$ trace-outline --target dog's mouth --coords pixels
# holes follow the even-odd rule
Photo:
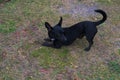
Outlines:
[[[52,38],[46,38],[43,40],[50,42],[54,41],[56,39]]]
[[[56,39],[52,38],[49,40],[53,41]]]
[[[54,41],[55,39],[54,38],[50,38],[50,41]]]
[[[62,38],[58,39],[52,38],[48,38],[44,39],[45,41],[52,42],[56,40],[58,40],[62,42],[66,42],[67,40],[67,39],[64,35]]]

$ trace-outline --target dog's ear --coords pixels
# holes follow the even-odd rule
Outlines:
[[[61,16],[58,24],[60,27],[62,24],[62,18]]]
[[[50,31],[53,29],[49,23],[47,22],[45,22],[45,26],[49,32]]]

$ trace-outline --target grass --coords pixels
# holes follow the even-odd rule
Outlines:
[[[0,0],[0,3],[4,1],[2,0]]]
[[[3,75],[3,80],[13,80],[13,78],[6,74],[7,75]]]
[[[118,4],[120,1],[114,0],[95,0],[98,2],[102,4],[104,4],[108,6],[110,6],[114,4],[114,5],[118,5]]]
[[[119,67],[120,69],[120,64],[116,61],[113,61],[109,62],[109,67],[111,71],[112,72],[117,74],[120,75],[120,71]]]
[[[14,10],[15,12],[15,7],[17,7],[13,4],[12,6],[12,3],[15,3],[13,1],[10,3],[6,3],[5,6],[7,7],[3,8],[1,6],[0,10],[1,14],[0,15],[0,33],[2,33],[7,34],[15,31],[17,26],[17,20],[15,19],[15,15],[13,15]]]
[[[91,70],[90,68],[91,74],[90,72],[89,76],[85,76],[81,76],[81,79],[83,77],[83,80],[85,78],[87,80],[119,80],[120,76],[119,69],[120,71],[119,67],[120,69],[120,67],[117,62],[113,61],[115,62],[110,62],[108,66],[109,67],[105,66],[107,65],[101,64],[97,66],[91,66]],[[117,73],[116,74],[116,72],[117,72]]]
[[[13,32],[16,30],[16,26],[15,28],[16,22],[11,20],[10,20],[8,21],[3,22],[5,23],[0,24],[0,33],[4,33],[5,34]]]
[[[58,22],[61,15],[58,10],[60,7],[65,5],[64,0],[60,1],[56,0],[11,0],[10,2],[2,3],[2,6],[0,6],[0,55],[5,51],[7,55],[3,58],[0,56],[0,76],[0,80],[40,80],[38,79],[45,80],[56,80],[58,76],[59,77],[62,77],[57,75],[61,74],[63,78],[59,80],[68,80],[71,74],[73,80],[77,80],[74,76],[78,76],[79,80],[119,80],[120,78],[120,66],[119,61],[115,60],[111,60],[111,57],[119,60],[119,55],[114,54],[113,56],[112,53],[114,53],[114,50],[110,50],[108,49],[112,49],[116,48],[111,45],[105,45],[105,42],[113,44],[109,41],[114,38],[113,37],[113,33],[108,33],[109,31],[107,30],[112,30],[110,26],[115,23],[117,25],[119,22],[120,15],[113,15],[118,13],[120,12],[114,12],[108,14],[108,19],[107,23],[100,25],[106,27],[101,27],[103,30],[95,38],[95,45],[93,46],[91,51],[87,53],[83,51],[82,52],[81,46],[86,45],[81,42],[82,43],[76,42],[71,45],[72,46],[67,47],[63,47],[60,49],[55,49],[41,46],[41,44],[46,36],[46,30],[44,26],[44,22],[48,21],[52,25],[53,25]],[[119,0],[95,0],[96,3],[100,3],[106,9],[110,10],[115,4],[119,3]],[[62,25],[72,24],[77,21],[81,21],[81,19],[78,20],[70,16],[72,15],[68,14],[65,14],[61,16],[65,17],[64,18],[64,24]],[[28,42],[34,38],[36,42],[37,41],[39,36],[39,42],[41,43],[36,44],[34,41],[30,43]],[[38,28],[38,31],[31,30],[29,26],[34,26]],[[111,36],[112,35],[111,39],[105,40],[107,36]],[[19,35],[15,34],[12,32],[17,32],[21,34]],[[100,41],[102,37],[106,42]],[[28,36],[23,37],[23,33],[27,35]],[[42,71],[41,73],[40,69],[44,69],[43,73]],[[12,37],[8,34],[13,33]],[[91,64],[96,61],[97,62],[93,65]],[[106,59],[110,61],[107,61],[108,64],[106,64]],[[16,38],[20,36],[20,40]],[[120,50],[118,50],[118,54],[120,54]],[[21,30],[24,29],[26,30],[26,32]],[[110,20],[111,23],[109,23],[109,18]],[[69,8],[69,6],[66,7]],[[110,6],[113,5],[112,7]],[[108,12],[110,11],[105,11]]]
[[[111,0],[98,0],[96,1],[102,4],[104,4],[108,6],[113,4],[113,1]]]
[[[30,22],[34,24],[35,21],[37,21],[37,23],[41,28],[44,24],[42,23],[46,21],[46,19],[50,19],[52,15],[53,16],[54,16],[52,20],[55,21],[56,17],[56,16],[53,15],[56,13],[54,13],[50,7],[49,7],[51,2],[49,2],[46,0],[43,1],[43,0],[40,1],[36,0],[37,1],[31,0],[22,1],[16,0],[17,1],[13,0],[4,4],[5,7],[1,7],[0,12],[1,12],[0,17],[0,21],[5,23],[0,23],[0,27],[1,33],[9,33],[15,31],[15,29],[16,27],[21,25],[25,26],[29,26],[25,23],[29,21]],[[2,28],[3,27],[5,28]]]
[[[120,49],[118,49],[118,53],[120,56]]]
[[[49,67],[62,69],[66,66],[70,66],[71,61],[72,57],[71,55],[70,57],[69,51],[66,49],[59,50],[55,50],[50,48],[46,49],[45,47],[41,47],[41,48],[36,50],[31,53],[31,56],[37,58],[39,61],[39,65],[43,66],[45,68],[51,68]]]

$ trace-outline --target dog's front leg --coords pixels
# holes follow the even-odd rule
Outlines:
[[[62,47],[62,43],[59,41],[56,40],[53,42],[54,48],[60,49]]]
[[[54,47],[53,42],[47,42],[47,41],[43,43],[42,46],[50,47]]]

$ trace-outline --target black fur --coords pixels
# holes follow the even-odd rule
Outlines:
[[[45,27],[46,27],[48,31],[49,39],[46,39],[46,41],[52,41],[53,43],[49,45],[50,44],[46,44],[46,42],[42,45],[56,48],[60,48],[64,45],[68,45],[72,44],[75,39],[76,41],[76,38],[83,38],[85,36],[87,40],[89,43],[88,47],[84,49],[86,50],[84,51],[89,51],[91,47],[93,44],[93,40],[97,32],[97,27],[95,26],[97,26],[104,22],[107,18],[107,17],[106,13],[102,10],[99,9],[94,11],[97,12],[101,14],[102,14],[103,18],[100,20],[96,22],[89,21],[85,21],[77,23],[78,24],[72,25],[73,26],[67,28],[63,28],[61,27],[62,23],[62,17],[61,17],[59,22],[56,26],[52,27],[51,26],[48,22],[45,22]]]

